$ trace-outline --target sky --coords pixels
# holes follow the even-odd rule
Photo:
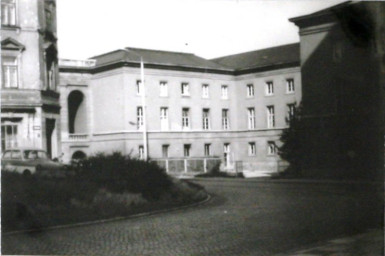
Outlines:
[[[66,59],[85,59],[124,47],[132,47],[181,52],[189,52],[207,59],[297,42],[299,42],[298,28],[287,19],[308,14],[345,1],[345,0],[204,0],[57,0],[57,24],[59,57]]]

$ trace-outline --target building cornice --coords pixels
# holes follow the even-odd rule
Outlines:
[[[296,62],[282,63],[266,66],[256,67],[238,70],[235,71],[234,74],[236,76],[248,74],[255,73],[270,71],[282,69],[287,68],[296,67],[300,67],[300,61],[294,61]]]
[[[320,25],[303,28],[301,28],[299,33],[300,35],[300,36],[312,34],[324,32],[328,31],[337,24],[335,23],[329,23],[325,24],[322,24]]]
[[[294,62],[286,63],[282,63],[266,66],[247,68],[239,70],[224,70],[207,68],[203,68],[182,66],[170,65],[158,64],[154,64],[150,63],[144,64],[144,69],[168,70],[173,71],[194,72],[198,73],[213,74],[225,75],[238,76],[242,75],[275,70],[294,67],[299,67],[301,62],[296,61]],[[90,68],[80,67],[66,67],[60,66],[58,70],[62,73],[70,73],[91,74],[95,74],[116,69],[124,67],[140,68],[140,63],[136,62],[114,62],[102,66]]]

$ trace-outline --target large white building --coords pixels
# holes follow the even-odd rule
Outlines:
[[[121,49],[94,57],[85,61],[67,60],[60,60],[60,75],[62,142],[65,162],[75,158],[102,152],[118,151],[136,157],[143,157],[146,148],[151,159],[156,160],[171,172],[188,172],[208,170],[218,159],[222,160],[222,168],[228,171],[244,172],[248,175],[263,175],[277,171],[280,160],[277,154],[277,147],[282,129],[287,127],[286,119],[301,98],[301,86],[299,60],[299,44],[292,44],[209,60],[187,53],[171,52],[132,48]],[[140,61],[142,57],[144,64],[146,115],[146,134],[143,133],[143,115]]]

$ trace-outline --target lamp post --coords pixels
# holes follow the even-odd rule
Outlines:
[[[147,161],[148,159],[148,144],[146,119],[146,103],[145,88],[144,69],[144,65],[142,56],[134,52],[124,48],[125,52],[131,53],[139,57],[140,57],[140,67],[141,81],[140,88],[142,105],[143,121],[142,129],[143,135],[143,144],[144,156],[144,160]]]
[[[141,98],[142,102],[143,118],[143,124],[142,128],[143,132],[143,144],[144,156],[144,160],[147,161],[148,159],[148,154],[147,141],[148,143],[147,136],[147,129],[146,122],[147,124],[146,117],[146,108],[145,89],[144,70],[144,66],[143,59],[144,58],[140,57],[140,61],[141,77]]]

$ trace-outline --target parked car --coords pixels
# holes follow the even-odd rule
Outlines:
[[[28,175],[35,174],[44,176],[55,177],[62,177],[66,176],[66,167],[62,164],[58,162],[55,162],[48,158],[47,154],[44,150],[32,148],[16,148],[14,149],[8,149],[3,152],[1,162],[1,166],[3,171],[7,171],[20,173],[24,175]]]

